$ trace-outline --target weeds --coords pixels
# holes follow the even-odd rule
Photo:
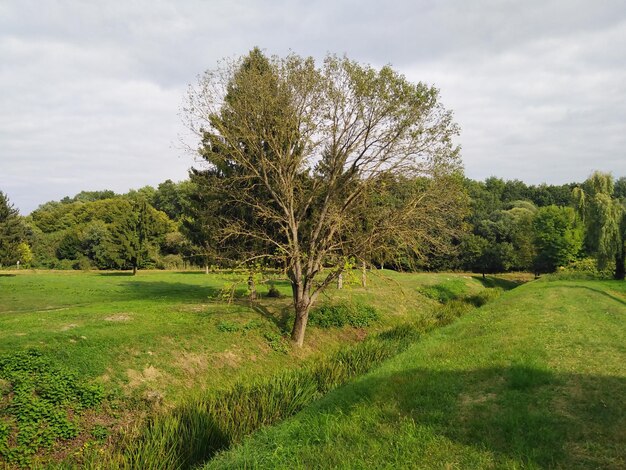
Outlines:
[[[69,416],[78,414],[85,409],[94,407],[101,403],[105,394],[99,385],[90,385],[78,379],[75,374],[56,364],[39,352],[31,350],[0,356],[0,378],[4,383],[0,405],[0,456],[9,463],[28,467],[33,456],[42,448],[50,448],[57,439],[71,439],[76,437],[80,431],[78,420]]]

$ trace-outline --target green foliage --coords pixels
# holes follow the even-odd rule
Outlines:
[[[91,434],[95,439],[99,441],[103,441],[107,439],[110,435],[110,431],[107,427],[103,425],[97,424],[91,430]]]
[[[18,211],[10,202],[6,195],[0,190],[0,266],[5,265],[13,265],[18,261],[19,255],[18,247],[24,240],[26,236],[26,230]]]
[[[56,364],[42,354],[33,350],[0,356],[0,379],[5,380],[9,387],[2,391],[2,399],[0,403],[0,455],[8,462],[23,465],[28,464],[32,456],[41,449],[50,447],[59,439],[70,439],[76,437],[80,431],[77,419],[70,417],[85,409],[92,408],[100,404],[104,396],[101,386],[87,384],[70,371]]]
[[[567,265],[560,268],[554,273],[550,275],[549,279],[574,280],[595,280],[611,278],[613,272],[615,268],[614,264],[610,263],[602,269],[600,269],[596,259],[592,258],[582,258],[584,259],[575,260]]]
[[[163,213],[153,208],[145,198],[146,191],[139,191],[132,195],[117,196],[110,198],[101,198],[109,193],[105,192],[68,199],[63,203],[48,203],[41,206],[28,217],[32,232],[32,248],[34,255],[34,264],[41,267],[58,268],[73,268],[84,269],[88,266],[103,269],[113,269],[152,266],[161,259],[158,252],[165,249],[165,234],[176,231],[173,222]],[[59,260],[68,260],[77,261],[76,265],[62,264]]]
[[[348,303],[342,303],[331,305],[323,305],[311,310],[308,321],[310,325],[325,328],[335,327],[340,328],[348,325],[354,327],[366,327],[379,320],[380,316],[376,309],[368,305]]]
[[[441,303],[445,303],[460,298],[464,293],[466,289],[466,286],[462,279],[451,279],[441,283],[432,285],[428,285],[420,288],[419,292],[429,298],[437,301]]]
[[[223,332],[230,332],[228,333],[236,332],[240,330],[240,326],[232,322],[226,321],[221,321],[217,326],[218,331]]]
[[[563,266],[574,260],[579,254],[582,248],[583,238],[583,229],[576,217],[573,209],[566,207],[549,206],[539,209],[533,221],[533,225],[535,233],[535,242],[537,249],[537,254],[535,260],[535,270],[539,273],[554,272],[559,266]]]
[[[21,242],[17,247],[17,252],[19,261],[24,265],[27,266],[31,264],[33,260],[33,254],[30,247],[26,242]]]
[[[286,354],[289,350],[288,342],[282,335],[276,332],[268,331],[263,333],[263,336],[267,342],[267,343],[274,351]]]
[[[623,280],[626,275],[626,200],[622,199],[615,195],[616,189],[612,175],[606,173],[594,172],[581,187],[577,187],[573,192],[577,210],[586,227],[585,242],[587,249],[596,257],[600,269],[604,270],[609,262],[614,261],[615,265],[614,278]],[[622,183],[621,179],[616,193],[620,194]]]

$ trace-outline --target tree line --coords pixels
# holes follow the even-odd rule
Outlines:
[[[457,182],[463,195],[456,218],[460,230],[440,237],[436,247],[403,247],[389,236],[385,246],[366,261],[369,266],[401,270],[461,270],[487,274],[511,271],[552,272],[575,261],[592,258],[622,277],[623,255],[618,249],[625,238],[624,204],[626,200],[626,176],[616,179],[607,174],[595,173],[585,182],[560,185],[528,185],[518,180],[504,180],[493,176],[481,182],[461,177]],[[225,243],[219,242],[216,228],[218,212],[211,204],[204,176],[196,172],[183,182],[164,181],[155,188],[148,186],[123,194],[110,191],[84,191],[74,196],[42,204],[28,216],[20,216],[4,192],[0,191],[0,264],[4,267],[15,266],[18,259],[22,266],[47,269],[182,269],[188,267],[232,267],[238,264],[236,245],[229,250]],[[418,182],[407,180],[393,182],[393,190],[386,195],[375,194],[376,202],[369,205],[373,212],[394,202],[384,199],[393,193],[396,197]]]

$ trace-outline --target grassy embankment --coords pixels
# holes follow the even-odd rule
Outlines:
[[[324,301],[332,303],[347,301],[375,306],[381,319],[367,328],[309,329],[306,348],[293,351],[281,336],[289,328],[289,299],[263,299],[253,305],[246,302],[225,303],[214,298],[238,276],[183,273],[144,272],[134,278],[121,273],[7,273],[0,278],[0,355],[9,355],[33,349],[42,356],[14,359],[3,366],[9,380],[20,380],[28,386],[20,393],[28,398],[21,408],[25,426],[30,427],[29,444],[20,450],[40,452],[59,436],[74,438],[68,443],[53,446],[57,458],[65,458],[76,442],[102,444],[120,423],[133,421],[122,412],[129,411],[128,400],[164,398],[166,408],[201,390],[217,390],[293,367],[310,357],[328,355],[347,343],[358,343],[367,335],[407,322],[429,322],[437,299],[481,292],[482,283],[469,276],[442,274],[403,275],[388,272],[370,276],[368,289],[352,286],[342,291],[332,291]],[[89,432],[79,432],[72,419],[59,418],[60,409],[72,400],[85,401],[91,390],[75,380],[75,375],[82,382],[99,384],[105,396],[113,395],[113,407],[87,414],[89,422],[78,424]],[[31,398],[32,376],[24,377],[44,368],[46,372],[41,390],[61,408]],[[40,433],[32,423],[55,421],[58,434]],[[12,395],[11,383],[4,380],[2,387],[4,408]],[[283,281],[276,281],[277,287],[286,295],[289,286]],[[31,457],[20,454],[14,461],[29,462]],[[10,433],[11,418],[0,431]],[[243,282],[237,292],[243,296],[245,289]],[[22,363],[31,368],[22,370]]]
[[[16,275],[0,277],[0,354],[35,348],[60,361],[82,376],[96,379],[128,394],[154,389],[174,399],[188,386],[214,387],[231,383],[243,373],[261,373],[279,368],[294,360],[272,349],[268,336],[285,334],[290,326],[291,308],[286,281],[275,281],[276,285],[285,296],[281,299],[261,299],[253,306],[242,300],[231,303],[219,300],[220,291],[231,284],[236,276],[221,274],[142,272],[135,278],[124,273],[22,272]],[[373,306],[380,312],[381,318],[369,331],[385,329],[429,314],[434,302],[418,292],[419,287],[442,284],[453,278],[450,288],[469,292],[479,291],[482,286],[477,280],[468,276],[441,274],[403,274],[385,272],[383,276],[371,275],[366,290],[354,284],[341,291],[332,290],[320,303],[345,300]],[[291,352],[299,359],[362,338],[368,331],[351,328],[332,330],[310,328],[304,350]],[[238,296],[245,296],[245,281],[237,289]],[[267,292],[267,286],[260,286],[260,294]]]
[[[332,392],[294,417],[276,426],[265,428],[209,462],[205,468],[499,468],[626,468],[626,283],[614,281],[538,281],[521,287],[447,327],[435,330],[377,369]]]

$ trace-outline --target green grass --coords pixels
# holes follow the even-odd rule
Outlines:
[[[244,370],[260,374],[289,361],[273,353],[266,336],[284,335],[289,330],[293,316],[289,296],[279,299],[265,298],[253,305],[241,301],[230,304],[214,299],[237,277],[226,274],[143,272],[134,277],[124,273],[22,272],[15,276],[0,276],[0,353],[34,349],[44,352],[84,377],[95,378],[126,394],[134,390],[154,389],[175,398],[181,389],[192,384],[213,387],[236,380]],[[357,302],[375,307],[382,317],[376,328],[382,329],[426,314],[433,304],[418,292],[418,285],[443,281],[453,275],[403,275],[387,271],[382,275],[370,276],[370,286],[366,289],[352,285],[340,291],[331,290],[320,302]],[[305,349],[297,354],[301,357],[331,349],[346,341],[356,340],[360,336],[350,327],[337,332],[311,328],[307,333]],[[469,277],[460,277],[469,290],[480,290],[480,283]],[[290,291],[287,283],[281,280],[273,282],[284,295]],[[237,288],[240,295],[245,294],[245,282]],[[265,285],[259,288],[262,294],[269,287]]]
[[[532,282],[504,295],[498,300],[447,327],[436,330],[376,370],[333,392],[282,424],[264,429],[208,463],[206,468],[522,468],[626,468],[626,462],[626,283],[613,281]]]
[[[199,392],[227,390],[233,385],[272,375],[278,371],[297,368],[305,361],[333,354],[345,345],[360,342],[367,336],[407,322],[436,323],[435,310],[439,304],[421,293],[422,286],[454,283],[469,295],[485,291],[481,281],[463,274],[402,274],[385,271],[372,273],[366,290],[347,277],[344,290],[330,289],[320,302],[329,305],[371,305],[377,321],[357,321],[355,325],[338,328],[308,328],[304,349],[293,348],[285,336],[293,317],[288,295],[290,288],[284,280],[272,279],[284,298],[264,298],[270,283],[258,286],[262,298],[253,305],[243,299],[228,303],[220,299],[221,293],[236,281],[241,281],[235,290],[239,297],[244,296],[246,276],[239,274],[213,274],[161,272],[140,272],[135,278],[124,273],[42,272],[23,271],[0,276],[0,355],[35,350],[50,364],[58,364],[81,380],[100,386],[106,391],[107,405],[96,415],[86,412],[77,425],[88,434],[79,436],[78,443],[91,436],[85,445],[111,445],[122,426],[131,425],[152,409],[184,403]],[[52,446],[53,453],[63,459],[73,443]],[[11,385],[3,381],[3,398],[11,395]],[[0,415],[9,416],[11,407],[0,405]]]

